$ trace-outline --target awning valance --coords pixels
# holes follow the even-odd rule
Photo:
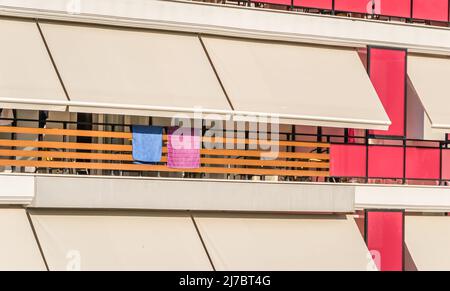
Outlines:
[[[199,214],[194,217],[204,241],[206,247],[217,270],[339,270],[371,270],[376,269],[362,236],[353,218],[344,216],[324,215],[312,215],[308,216],[292,215],[246,214]]]
[[[211,266],[202,245],[189,214],[185,213],[137,211],[94,211],[80,210],[76,211],[60,210],[36,210],[31,211],[31,217],[50,270],[66,270],[68,266],[83,270],[211,270]]]
[[[197,110],[207,113],[228,113],[231,109],[198,37],[193,34],[162,32],[143,30],[117,29],[109,27],[47,23],[40,23],[43,33],[71,100],[70,111],[173,117],[175,113],[183,112],[191,113]]]
[[[5,19],[0,19],[0,36],[1,40],[0,53],[0,108],[11,108],[39,110],[40,109],[62,111],[66,110],[66,105],[67,100],[62,86],[59,80],[39,31],[37,24],[33,21],[24,21]]]
[[[39,250],[38,244],[34,237],[32,229],[26,213],[24,209],[8,208],[0,208],[0,270],[46,270],[45,264],[42,256]]]
[[[405,216],[405,237],[406,245],[415,266],[419,271],[446,270],[450,270],[450,217],[446,216]]]
[[[355,49],[292,44],[263,41],[215,37],[202,37],[203,41],[233,106],[236,113],[251,114],[258,114],[262,113],[279,117],[283,123],[288,123],[323,126],[375,129],[387,129],[390,124],[389,119],[373,87],[362,63]]]

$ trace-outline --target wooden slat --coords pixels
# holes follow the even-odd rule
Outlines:
[[[43,148],[68,149],[98,150],[101,151],[115,151],[132,152],[132,145],[124,145],[104,144],[84,143],[62,142],[40,141],[16,140],[6,140],[2,139],[4,140],[0,140],[0,146],[28,147]]]
[[[330,175],[328,171],[287,170],[269,169],[237,168],[202,167],[195,169],[175,169],[160,165],[148,165],[128,164],[106,163],[93,163],[71,162],[41,161],[17,160],[10,160],[0,159],[0,166],[19,166],[51,168],[62,168],[81,169],[104,170],[142,171],[178,172],[206,173],[223,174],[263,175],[288,176],[303,176],[301,177],[318,176],[325,177]]]
[[[247,144],[270,145],[276,145],[278,142],[278,146],[308,147],[314,148],[318,147],[325,148],[329,148],[331,144],[315,142],[293,141],[286,141],[264,140],[238,139],[236,138],[204,137],[202,139],[203,143],[207,142],[215,144]],[[164,137],[165,142],[168,138]]]
[[[23,157],[57,158],[64,159],[77,159],[100,160],[123,161],[128,162],[132,162],[133,158],[131,154],[116,154],[94,153],[67,152],[55,151],[45,151],[23,150],[4,150],[0,149],[0,156]],[[233,165],[256,166],[284,167],[307,168],[329,168],[329,162],[307,162],[295,161],[273,160],[240,159],[214,158],[208,158],[202,157],[200,161],[202,164],[223,165]],[[167,157],[163,155],[161,162],[167,162]]]
[[[0,146],[28,147],[43,148],[68,149],[99,150],[97,151],[111,151],[132,152],[132,145],[126,145],[102,144],[86,143],[56,142],[44,141],[11,140],[10,140],[0,140]],[[209,149],[201,149],[200,153],[204,155],[223,156],[234,156],[257,157],[261,157],[264,152],[255,150],[231,150]],[[319,153],[278,152],[278,158],[286,158],[309,159],[329,160],[329,154]],[[163,152],[167,153],[167,148],[163,147]]]
[[[210,149],[212,150],[206,149],[202,149],[200,152],[205,155],[233,156],[252,157],[261,157],[263,152],[264,151],[248,150],[228,150]],[[329,154],[307,153],[285,152],[278,152],[278,158],[285,158],[308,159],[312,159],[329,160]],[[163,151],[164,153],[164,148]]]
[[[53,128],[38,128],[18,127],[4,126],[0,126],[0,132],[5,133],[37,134],[56,135],[67,136],[72,136],[95,137],[116,138],[120,138],[127,139],[132,138],[132,134],[125,132],[100,131],[84,130],[61,129]]]
[[[87,130],[58,129],[56,128],[34,128],[22,127],[0,126],[0,132],[5,133],[35,134],[55,135],[66,136],[100,137],[103,138],[111,138],[132,139],[132,133],[126,132],[99,131]],[[328,148],[331,146],[326,143],[297,141],[282,141],[260,140],[230,138],[210,137],[203,137],[201,141],[220,144],[228,143],[226,144],[247,144],[256,143],[260,145],[275,145],[278,143],[279,146],[311,147],[313,148],[317,147]],[[167,142],[167,135],[163,135],[163,140]]]
[[[124,161],[133,161],[132,155],[128,154],[118,154],[96,153],[68,152],[58,151],[46,151],[24,150],[4,150],[0,149],[0,156],[21,157],[51,158],[68,159],[76,159],[99,160]]]

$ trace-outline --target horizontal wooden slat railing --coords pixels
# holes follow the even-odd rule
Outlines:
[[[36,128],[0,126],[0,133],[30,134],[34,135],[84,137],[122,139],[122,144],[100,143],[88,143],[28,140],[18,139],[0,139],[0,166],[30,167],[43,168],[137,171],[178,172],[223,174],[319,177],[329,176],[329,153],[295,152],[279,152],[276,160],[269,160],[260,158],[268,151],[256,150],[228,149],[200,149],[202,167],[195,169],[178,169],[170,168],[165,165],[167,158],[167,147],[163,146],[163,155],[159,164],[133,164],[131,139],[133,134],[129,132],[115,132],[107,131]],[[226,144],[251,144],[268,145],[278,143],[279,147],[300,147],[325,150],[331,146],[327,143],[296,141],[267,141],[246,139],[202,137],[203,143]],[[167,142],[167,136],[163,134],[163,140]]]

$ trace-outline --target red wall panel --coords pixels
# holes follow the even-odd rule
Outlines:
[[[377,257],[378,268],[382,271],[403,271],[403,254],[404,232],[404,213],[400,211],[366,211],[366,241],[369,251],[371,252],[373,257]]]
[[[350,145],[332,144],[330,148],[330,175],[338,177],[366,177],[366,147],[363,145]]]
[[[375,14],[405,18],[410,18],[411,16],[411,0],[375,0]]]
[[[440,150],[431,148],[416,148],[410,147],[406,149],[406,178],[425,179],[439,179],[440,173]]]
[[[450,149],[447,149],[442,151],[442,179],[450,180]]]
[[[367,14],[372,14],[372,0],[335,0],[335,10],[338,11],[349,12],[353,12]]]
[[[449,0],[413,0],[413,18],[418,19],[428,20],[441,21],[449,21]]]
[[[403,136],[405,127],[405,107],[406,61],[406,51],[402,50],[397,50],[377,48],[370,48],[369,55],[369,73],[371,81],[392,123],[388,131],[376,130],[370,132],[377,135],[384,135]]]
[[[369,177],[378,178],[403,178],[403,169],[404,151],[403,147],[383,146],[369,146],[369,166],[368,173]]]
[[[333,0],[294,0],[294,6],[311,8],[324,9],[326,9],[331,10],[333,7]]]

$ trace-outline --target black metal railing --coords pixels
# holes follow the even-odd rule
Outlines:
[[[330,7],[316,6],[312,5],[302,6],[301,1],[295,0],[287,0],[285,4],[283,1],[267,0],[219,0],[215,1],[195,0],[191,0],[195,2],[213,2],[219,4],[227,4],[243,6],[248,6],[265,8],[267,4],[271,5],[269,8],[273,9],[277,7],[281,8],[281,9],[295,12],[298,11],[309,13],[315,13],[337,15],[353,17],[360,17],[362,16],[367,18],[383,20],[402,19],[408,23],[418,22],[430,25],[450,26],[450,0],[448,4],[448,11],[444,12],[447,16],[445,18],[419,17],[419,13],[413,9],[415,0],[410,0],[409,5],[409,9],[401,14],[394,15],[396,13],[386,14],[379,11],[380,2],[382,6],[382,1],[372,0],[367,0],[367,11],[343,9],[336,5],[336,0],[332,0]]]

